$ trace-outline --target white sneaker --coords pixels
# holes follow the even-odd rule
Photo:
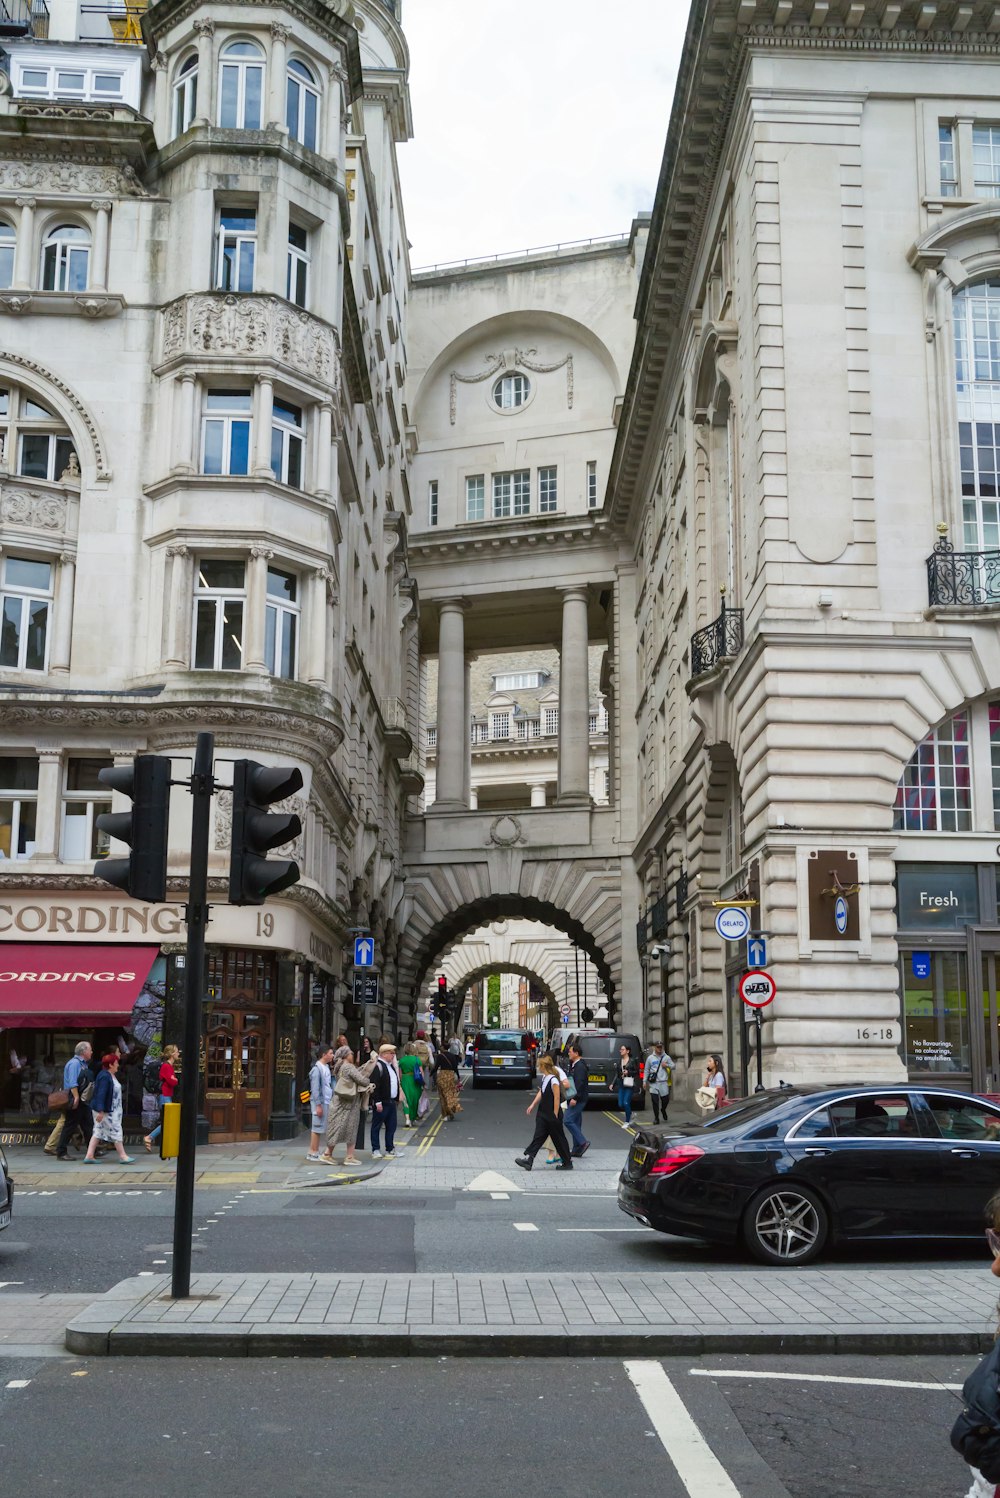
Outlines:
[[[395,1150],[390,1150],[385,1152],[385,1157],[389,1159],[396,1159],[396,1154]]]
[[[377,1149],[372,1151],[372,1158],[377,1159],[382,1158],[382,1152]]]
[[[307,1152],[305,1159],[308,1161],[314,1162],[319,1160],[320,1156],[318,1152]]]

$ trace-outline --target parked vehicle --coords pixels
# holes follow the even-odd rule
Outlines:
[[[818,1257],[833,1242],[865,1239],[982,1239],[986,1201],[1000,1188],[1000,1107],[952,1089],[906,1085],[821,1088],[785,1087],[735,1102],[697,1124],[639,1128],[619,1180],[618,1203],[622,1210],[660,1232],[746,1247],[762,1264],[802,1265]]]
[[[518,1085],[529,1087],[535,1075],[538,1043],[534,1035],[529,1032],[514,1029],[506,1030],[497,1029],[478,1032],[475,1037],[472,1064],[473,1087],[478,1088],[483,1085]]]
[[[633,1111],[641,1110],[645,1106],[644,1075],[644,1051],[637,1035],[607,1029],[573,1030],[567,1035],[566,1044],[559,1054],[559,1062],[565,1069],[568,1059],[568,1048],[571,1043],[579,1043],[588,1071],[589,1100],[606,1107],[611,1099],[617,1106],[618,1088],[618,1066],[621,1045],[626,1043],[631,1049],[633,1058],[638,1064],[638,1085],[635,1089],[632,1104]]]
[[[9,1227],[12,1219],[13,1181],[9,1173],[8,1164],[4,1151],[0,1146],[0,1229]]]

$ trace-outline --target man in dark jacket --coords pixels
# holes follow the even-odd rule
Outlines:
[[[564,1124],[572,1142],[571,1155],[575,1158],[580,1158],[590,1149],[590,1143],[584,1136],[582,1130],[582,1119],[588,1098],[588,1076],[587,1067],[578,1044],[571,1044],[569,1048],[570,1068],[569,1074],[577,1093],[565,1111],[563,1118]]]
[[[374,1091],[369,1095],[372,1110],[371,1141],[373,1158],[381,1158],[380,1140],[382,1125],[385,1124],[385,1157],[391,1159],[396,1157],[394,1146],[398,1103],[401,1092],[401,1081],[396,1059],[395,1047],[390,1043],[383,1043],[378,1050],[378,1063],[371,1076]]]

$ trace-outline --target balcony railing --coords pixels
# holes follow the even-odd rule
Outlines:
[[[29,36],[38,39],[47,39],[49,32],[49,11],[45,0],[0,0],[0,37],[7,38]]]
[[[988,550],[955,552],[945,533],[941,534],[931,555],[927,560],[929,602],[931,607],[968,607],[1000,605],[1000,550]]]
[[[728,608],[723,602],[719,616],[710,624],[691,636],[691,678],[695,679],[709,672],[722,662],[738,654],[743,645],[743,609]]]

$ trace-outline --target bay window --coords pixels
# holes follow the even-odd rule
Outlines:
[[[294,575],[275,568],[268,568],[265,631],[265,661],[270,675],[293,680],[297,673],[297,655],[299,622],[298,579]]]
[[[249,390],[218,390],[206,392],[202,425],[202,453],[201,472],[208,475],[246,475],[249,471],[251,439],[251,416],[252,396]]]
[[[255,43],[248,41],[235,41],[224,47],[220,63],[219,104],[218,124],[224,128],[256,130],[261,129],[264,80],[263,50]]]
[[[64,862],[90,861],[106,856],[109,850],[110,835],[97,829],[96,816],[111,810],[111,791],[98,779],[100,770],[114,766],[110,758],[74,757],[69,758],[66,771],[66,783],[63,801],[62,834],[62,858]]]
[[[36,756],[0,755],[0,859],[26,859],[34,853],[38,788],[38,760]]]
[[[53,595],[53,565],[46,561],[8,555],[3,560],[2,576],[3,584],[0,593],[0,667],[22,671],[45,671]]]
[[[318,137],[319,94],[315,79],[310,69],[298,59],[291,59],[287,66],[286,99],[286,122],[290,137],[312,150],[316,150]]]
[[[220,209],[217,239],[216,289],[229,292],[253,293],[257,234],[257,219],[256,208]]]
[[[198,64],[196,54],[191,54],[181,65],[173,90],[173,136],[177,137],[185,133],[192,123],[196,113],[197,105]]]
[[[205,670],[241,670],[243,665],[243,638],[246,597],[246,570],[243,560],[202,558],[198,564],[195,590],[193,660],[194,668]]]
[[[271,455],[271,466],[275,479],[294,488],[301,488],[303,484],[304,452],[303,415],[301,408],[275,398],[273,402]]]

